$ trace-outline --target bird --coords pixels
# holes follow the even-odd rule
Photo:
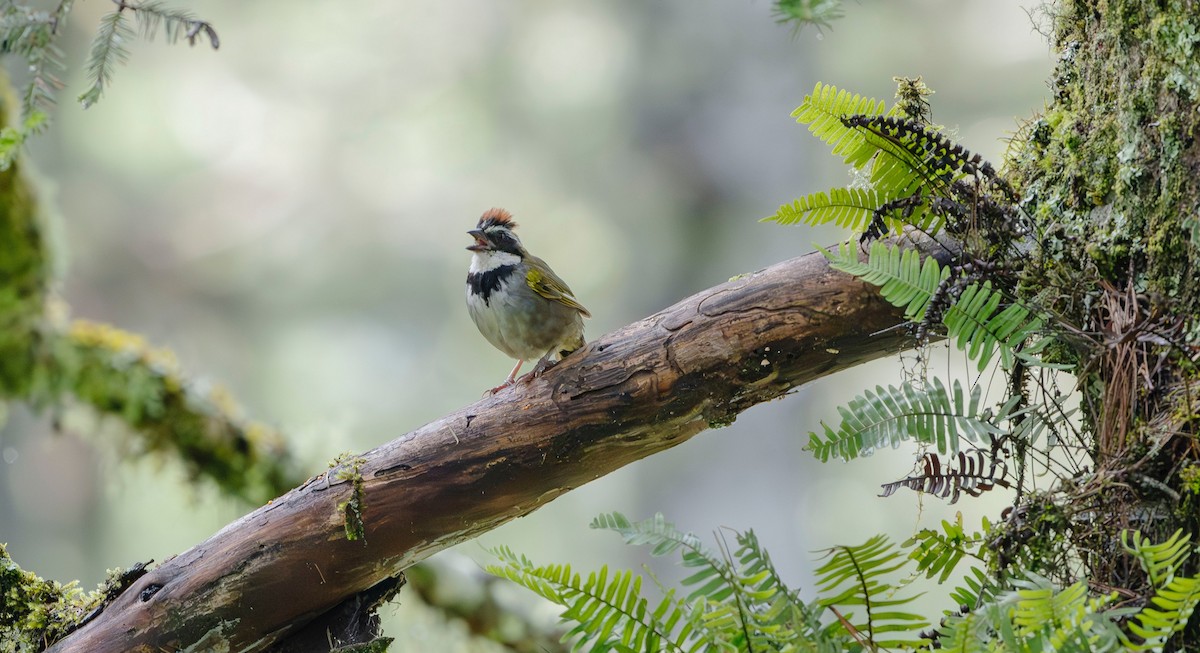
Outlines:
[[[517,361],[504,383],[490,390],[491,395],[515,383],[517,374],[524,363],[537,358],[539,363],[521,380],[526,381],[539,376],[559,359],[584,345],[583,318],[592,314],[577,301],[568,285],[542,260],[527,251],[514,231],[517,226],[511,213],[501,208],[492,208],[483,213],[474,229],[466,231],[475,241],[465,248],[473,253],[466,281],[466,303],[473,321],[490,344]]]

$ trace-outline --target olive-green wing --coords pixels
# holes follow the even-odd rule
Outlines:
[[[528,256],[529,269],[526,275],[526,280],[530,288],[539,295],[549,300],[558,302],[574,309],[586,317],[591,317],[590,312],[575,299],[572,292],[565,282],[554,273],[540,258]]]

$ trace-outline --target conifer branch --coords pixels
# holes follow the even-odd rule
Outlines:
[[[135,37],[127,15],[119,4],[118,8],[102,18],[91,48],[88,62],[86,68],[88,76],[92,81],[91,87],[78,97],[85,109],[96,103],[110,84],[116,65],[125,63],[130,55],[126,44]]]
[[[112,0],[116,7],[112,12],[103,17],[93,43],[87,66],[88,77],[92,80],[92,86],[78,98],[86,109],[99,100],[110,84],[116,65],[125,63],[129,56],[128,43],[134,39],[135,34],[129,18],[132,14],[143,38],[151,41],[161,30],[170,44],[184,37],[193,47],[201,37],[206,38],[213,49],[219,48],[219,38],[213,26],[207,22],[196,18],[188,11],[168,7],[156,0],[135,3],[128,0]]]

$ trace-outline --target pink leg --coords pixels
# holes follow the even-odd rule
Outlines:
[[[488,394],[494,394],[512,385],[516,379],[516,375],[524,363],[523,359],[518,361],[504,382],[498,386],[491,389]]]
[[[506,385],[511,385],[515,380],[517,374],[525,361],[519,359],[517,363],[514,367],[508,376],[506,381]]]

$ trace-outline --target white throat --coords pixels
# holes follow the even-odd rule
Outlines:
[[[519,264],[521,260],[518,255],[508,252],[494,250],[473,253],[469,270],[470,273],[482,273],[491,271],[503,266],[515,265]]]

